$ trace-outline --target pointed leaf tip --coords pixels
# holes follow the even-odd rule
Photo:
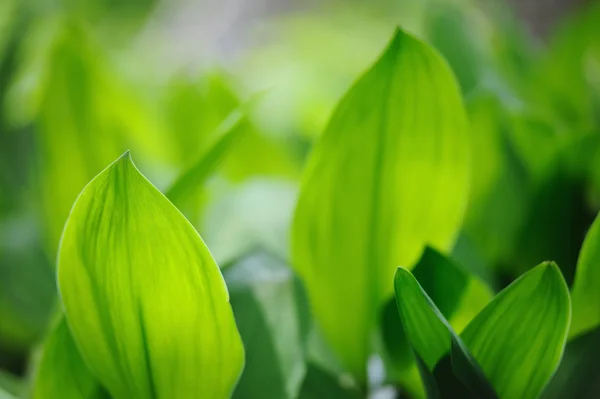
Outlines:
[[[393,291],[393,279],[396,265],[413,266],[427,243],[444,251],[453,245],[462,220],[467,198],[469,174],[469,149],[467,120],[458,85],[447,64],[432,47],[397,28],[382,55],[345,95],[335,109],[324,133],[313,148],[304,175],[295,213],[291,237],[293,264],[306,285],[315,317],[325,338],[344,366],[359,379],[366,379],[365,367],[370,349],[370,339],[380,307]],[[347,315],[347,308],[352,309],[352,318]],[[441,202],[434,199],[443,196],[446,200]]]
[[[60,296],[70,330],[83,359],[113,398],[172,398],[200,394],[216,398],[229,397],[243,367],[244,351],[228,300],[228,293],[219,269],[200,236],[178,210],[137,169],[126,152],[90,182],[76,201],[64,230],[58,258],[58,277]]]
[[[500,397],[537,398],[557,368],[563,353],[571,315],[571,308],[568,288],[558,267],[554,262],[544,262],[523,275],[498,294],[469,324],[461,335],[463,340],[479,363]]]

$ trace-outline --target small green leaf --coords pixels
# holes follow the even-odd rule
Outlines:
[[[573,316],[569,337],[570,339],[600,325],[600,220],[597,216],[586,236],[578,258],[574,282],[571,293],[572,298]]]
[[[397,269],[394,281],[398,309],[404,330],[410,344],[415,352],[427,393],[431,397],[452,397],[487,398],[496,398],[496,394],[477,363],[450,325],[410,272],[401,267]]]
[[[570,322],[571,310],[569,293],[565,282],[556,264],[549,262],[545,262],[523,275],[495,297],[493,301],[472,320],[460,336],[478,362],[498,394],[502,398],[537,398],[557,368],[563,353]]]
[[[444,317],[448,320],[454,331],[460,332],[468,323],[493,297],[491,290],[479,279],[465,271],[459,264],[430,247],[426,248],[413,272],[414,276]],[[399,316],[395,300],[386,305],[383,312],[383,321],[382,325],[383,341],[386,351],[386,361],[388,361],[393,378],[401,384],[403,388],[412,391],[414,396],[418,393],[418,375],[413,372],[414,360],[409,343],[406,338]]]
[[[228,293],[220,272],[208,249],[192,226],[170,202],[138,171],[127,152],[91,181],[77,199],[64,230],[59,252],[58,269],[59,290],[70,330],[84,360],[113,398],[175,398],[201,394],[206,397],[225,398],[231,394],[244,364],[244,352],[229,303]]]
[[[82,359],[74,342],[64,317],[61,316],[46,339],[40,364],[37,373],[34,388],[33,399],[57,398],[72,399],[92,399],[102,389],[97,380],[89,370]]]
[[[467,196],[469,148],[465,113],[457,84],[447,64],[433,49],[410,35],[398,30],[383,55],[366,74],[361,77],[339,103],[323,135],[312,152],[301,188],[292,231],[292,253],[294,264],[306,285],[316,319],[325,338],[346,368],[359,379],[364,379],[370,339],[380,307],[393,293],[392,281],[395,265],[413,266],[427,242],[444,251],[452,245],[461,222]]]

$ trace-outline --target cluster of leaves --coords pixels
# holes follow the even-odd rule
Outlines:
[[[410,397],[536,398],[595,397],[600,324],[600,218],[587,230],[599,204],[597,171],[600,37],[594,28],[600,9],[594,5],[564,27],[545,52],[535,52],[500,8],[443,2],[430,9],[400,6],[406,24],[426,41],[398,29],[384,52],[337,103],[325,128],[322,122],[339,92],[367,61],[345,62],[337,53],[330,63],[347,67],[343,72],[331,67],[333,88],[320,95],[311,88],[323,89],[327,67],[312,86],[302,79],[288,81],[285,90],[245,100],[219,72],[196,81],[182,74],[151,95],[122,77],[111,54],[102,52],[101,38],[78,15],[99,14],[67,3],[68,12],[51,19],[10,0],[5,15],[14,14],[6,43],[0,42],[2,111],[0,122],[0,183],[0,234],[0,367],[25,376],[0,373],[0,397],[69,398],[169,398],[174,397],[357,398],[388,389]],[[311,32],[331,33],[329,15],[301,19]],[[395,12],[386,8],[385,16],[368,14],[376,35],[390,35],[384,20]],[[339,33],[310,40],[310,47],[346,52],[349,46],[327,44],[327,37],[340,38]],[[307,142],[314,141],[296,194],[294,188]],[[265,110],[284,110],[291,100],[298,114],[265,118]],[[128,147],[160,191],[134,167],[128,151],[113,162]],[[38,354],[23,363],[50,323]],[[298,73],[304,63],[286,54]],[[59,307],[52,308],[56,275]],[[369,36],[367,59],[377,50]],[[341,21],[355,21],[350,6]],[[282,129],[293,141],[271,134]],[[327,55],[319,52],[318,62],[327,66]],[[284,27],[294,30],[297,22],[287,20]],[[311,94],[303,104],[297,93]]]

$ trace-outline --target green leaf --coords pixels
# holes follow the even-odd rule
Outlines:
[[[500,398],[537,398],[559,365],[566,341],[571,315],[570,297],[566,284],[556,264],[549,262],[544,262],[522,276],[497,295],[492,302],[476,316],[461,334],[462,339],[479,363]]]
[[[571,293],[572,299],[573,315],[569,337],[570,339],[600,325],[600,268],[598,267],[600,263],[600,217],[597,216],[586,236],[581,249],[577,263],[574,282]]]
[[[589,399],[597,398],[600,387],[600,358],[597,353],[600,353],[600,328],[595,329],[581,334],[568,342],[560,366],[545,390],[542,396],[543,399],[562,399],[566,398]]]
[[[308,316],[307,301],[293,272],[280,260],[265,251],[256,251],[225,269],[224,276],[230,292],[231,302],[238,328],[244,344],[247,362],[243,373],[232,397],[236,399],[251,398],[275,399],[296,398],[306,371],[305,356],[305,347],[308,330]]]
[[[92,399],[102,389],[97,380],[89,370],[82,359],[74,342],[64,317],[62,315],[46,339],[41,360],[36,376],[33,394],[34,399],[58,398],[71,399]]]
[[[246,116],[243,110],[235,110],[228,115],[217,128],[215,134],[216,138],[198,160],[193,164],[178,177],[166,192],[165,194],[174,204],[179,205],[186,200],[188,196],[202,186],[206,180],[231,149],[239,140],[241,135],[246,131],[245,126]]]
[[[70,330],[84,360],[113,398],[172,398],[200,394],[216,398],[227,398],[231,393],[244,364],[244,352],[229,303],[228,293],[219,269],[207,248],[192,226],[170,202],[137,170],[127,152],[92,180],[78,197],[65,227],[59,252],[58,267],[59,290]]]
[[[493,295],[491,291],[481,280],[465,271],[459,264],[430,247],[426,248],[413,272],[414,276],[444,317],[448,320],[454,331],[460,332],[477,313],[492,299]],[[383,312],[382,332],[387,358],[390,364],[394,379],[400,382],[403,388],[412,391],[415,396],[419,390],[413,369],[415,366],[409,342],[407,340],[399,317],[395,299],[386,305]]]
[[[431,397],[452,397],[495,398],[496,394],[477,363],[466,347],[436,306],[410,272],[403,268],[398,268],[394,280],[396,299],[401,321],[406,335],[417,357],[417,362],[424,381],[427,394]]]
[[[340,102],[324,134],[313,150],[305,173],[297,206],[292,233],[292,252],[294,265],[305,282],[316,319],[324,336],[346,368],[363,381],[371,334],[381,304],[391,295],[393,287],[391,283],[395,265],[412,266],[427,243],[443,250],[452,246],[461,222],[467,195],[468,171],[468,150],[466,117],[456,81],[444,60],[428,46],[408,34],[398,30],[383,55],[365,75],[361,77]],[[348,317],[347,309],[352,309],[352,317]],[[345,277],[340,285],[340,275]]]

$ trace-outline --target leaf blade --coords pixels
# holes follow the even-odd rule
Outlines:
[[[570,300],[567,286],[556,264],[546,261],[523,275],[500,293],[471,322],[462,333],[461,337],[481,366],[500,397],[537,398],[557,368],[563,353],[570,321]]]
[[[243,366],[244,352],[229,303],[228,293],[219,269],[202,240],[187,220],[136,168],[127,152],[92,180],[79,196],[65,227],[59,252],[58,269],[59,290],[70,330],[84,360],[114,398],[180,397],[190,392],[202,392],[215,397],[225,397],[231,393]]]
[[[437,53],[414,37],[398,30],[384,54],[367,73],[360,78],[340,102],[324,134],[314,149],[304,176],[292,230],[292,253],[294,265],[306,284],[316,318],[325,337],[345,366],[359,379],[363,379],[370,333],[376,321],[379,306],[392,292],[394,265],[410,266],[416,261],[426,242],[445,249],[452,244],[464,210],[469,165],[465,114],[457,84],[448,66]],[[344,284],[338,284],[339,274],[347,276]],[[345,317],[348,306],[353,309],[353,317]],[[447,201],[432,201],[442,194]]]

